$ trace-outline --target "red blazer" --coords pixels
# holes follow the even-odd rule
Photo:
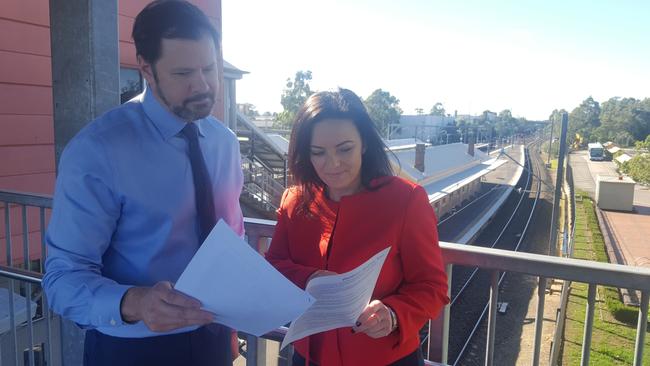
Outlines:
[[[342,328],[316,334],[295,343],[296,351],[322,366],[373,365],[387,365],[415,351],[419,345],[419,331],[427,319],[436,317],[443,306],[450,301],[447,296],[447,280],[438,243],[437,220],[424,188],[397,177],[384,177],[373,181],[373,190],[367,190],[342,198],[340,202],[330,201],[322,191],[315,192],[310,208],[316,215],[306,215],[303,210],[297,210],[300,200],[300,190],[294,187],[285,191],[278,214],[278,221],[267,258],[271,264],[297,285],[304,289],[309,276],[318,269],[325,269],[339,273],[350,271],[387,247],[393,246],[381,271],[372,299],[378,299],[393,309],[398,319],[398,329],[384,338],[374,339],[362,333],[353,335],[350,328]]]

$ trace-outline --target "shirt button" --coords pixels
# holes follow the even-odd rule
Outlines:
[[[114,326],[116,325],[116,323],[115,319],[111,319],[110,322],[111,325]]]

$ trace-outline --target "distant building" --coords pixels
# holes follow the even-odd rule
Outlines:
[[[485,153],[474,148],[473,144],[454,143],[445,145],[431,146],[424,144],[414,144],[412,139],[404,139],[401,144],[394,143],[388,148],[393,152],[389,155],[395,172],[402,177],[423,186],[429,197],[429,201],[439,217],[446,215],[477,195],[481,190],[481,177],[503,164],[506,160],[494,159]]]
[[[257,116],[251,120],[256,126],[261,128],[264,129],[268,129],[273,128],[274,120],[275,122],[276,117],[272,116],[265,116],[261,115],[263,116]]]

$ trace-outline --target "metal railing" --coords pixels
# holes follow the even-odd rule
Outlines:
[[[473,267],[490,270],[494,279],[498,278],[500,272],[520,273],[535,276],[542,279],[555,279],[589,284],[590,294],[588,301],[584,332],[582,365],[588,365],[595,304],[595,290],[598,285],[638,289],[643,293],[636,336],[634,365],[642,365],[643,348],[646,330],[648,310],[648,294],[650,294],[650,269],[566,258],[488,248],[441,242],[440,244],[449,276],[454,265]],[[498,294],[497,281],[492,281],[490,292],[490,303],[487,329],[488,333],[486,349],[486,365],[493,365],[494,345]],[[431,322],[443,326],[443,330],[430,327],[429,340],[442,343],[433,347],[442,350],[442,354],[446,354],[447,346],[443,340],[447,340],[450,326],[449,322],[450,310],[448,305],[442,315],[442,321]],[[542,280],[538,285],[538,302],[544,302],[546,281]],[[263,365],[256,361],[262,357],[249,351],[248,365]],[[271,228],[264,233],[259,225],[255,230],[257,240],[265,235],[271,235]],[[436,361],[445,364],[447,360],[434,355],[428,355]],[[260,342],[251,336],[248,342]]]
[[[242,168],[244,176],[244,181],[243,190],[249,194],[261,203],[270,206],[273,210],[278,209],[285,186],[278,182],[272,171],[265,167],[247,158],[242,158]]]
[[[493,278],[497,278],[500,272],[520,273],[548,279],[557,279],[590,284],[584,332],[582,365],[588,364],[595,305],[595,290],[598,285],[636,289],[642,292],[636,338],[634,365],[642,365],[643,346],[646,332],[650,286],[650,269],[573,259],[463,245],[443,242],[441,246],[448,274],[454,265],[478,267],[492,271]],[[27,329],[27,342],[25,364],[35,365],[34,343],[40,343],[34,336],[35,323],[42,319],[47,328],[44,340],[44,357],[48,365],[61,365],[61,350],[54,350],[56,339],[52,339],[51,322],[57,318],[51,315],[44,297],[39,294],[38,300],[42,316],[27,316],[26,325],[16,324],[13,304],[9,304],[11,334],[14,340],[9,365],[20,365],[19,356],[22,352],[18,346],[17,337],[19,327]],[[48,196],[30,195],[0,191],[0,203],[4,202],[5,222],[5,233],[8,251],[8,259],[11,259],[11,233],[10,210],[18,208],[23,214],[23,227],[27,227],[27,206],[33,206],[41,212],[41,235],[45,224],[45,210],[51,208],[51,200]],[[248,243],[262,254],[267,250],[275,222],[267,220],[245,219]],[[24,268],[5,266],[0,267],[0,278],[25,284],[27,297],[25,308],[30,306],[31,286],[39,286],[41,278],[39,273],[30,269],[28,264]],[[492,365],[494,352],[494,331],[496,323],[496,305],[498,298],[497,281],[492,281],[486,352],[486,365]],[[441,354],[446,354],[449,326],[449,307],[445,307],[441,321],[431,322],[440,325],[430,327],[430,343],[439,343],[430,348],[443,350]],[[248,335],[247,365],[263,365],[265,361],[265,340]],[[282,328],[262,338],[281,340],[284,333]],[[544,302],[544,281],[539,281],[538,295],[539,301]],[[446,363],[440,356],[429,354],[435,361]],[[29,250],[29,234],[24,240]],[[28,251],[24,258],[32,258]],[[42,254],[46,249],[41,245]]]
[[[1,233],[0,238],[4,235],[5,259],[0,261],[0,278],[2,282],[2,295],[6,294],[8,312],[8,329],[0,329],[0,365],[40,365],[44,364],[51,365],[58,363],[52,361],[52,340],[53,316],[48,307],[47,302],[40,285],[42,276],[40,272],[43,267],[45,256],[45,237],[46,217],[52,206],[52,201],[50,196],[9,191],[0,191],[0,202],[4,218],[4,229]],[[23,363],[19,362],[22,353]],[[15,238],[21,243],[14,243]]]

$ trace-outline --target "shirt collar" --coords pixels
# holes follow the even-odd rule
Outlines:
[[[148,88],[145,88],[142,105],[145,113],[164,138],[166,140],[174,136],[178,135],[185,126],[186,122],[182,120],[173,114],[157,100],[152,91]],[[205,136],[202,125],[207,118],[202,118],[193,122],[197,125],[200,136]]]

